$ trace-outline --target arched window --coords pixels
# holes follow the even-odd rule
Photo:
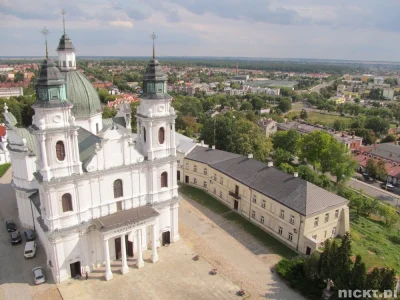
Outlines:
[[[57,158],[59,161],[63,161],[65,158],[65,152],[64,143],[62,141],[58,141],[56,144],[56,154]]]
[[[168,176],[167,172],[163,172],[161,175],[161,185],[162,189],[164,187],[168,187]]]
[[[72,203],[72,199],[71,194],[67,193],[62,196],[62,204],[63,212],[73,211]]]
[[[114,191],[114,198],[122,197],[123,195],[123,187],[122,180],[119,179],[114,181],[114,187],[113,185]]]
[[[143,127],[143,137],[145,143],[146,141],[146,129],[147,128]]]
[[[161,127],[158,132],[158,139],[160,144],[163,144],[165,139],[165,131],[163,127]]]

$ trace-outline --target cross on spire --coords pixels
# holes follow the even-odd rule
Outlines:
[[[64,35],[66,33],[65,26],[65,16],[66,12],[63,8],[60,13],[62,14],[63,22],[63,29]]]
[[[153,41],[153,59],[155,59],[155,40],[157,37],[154,32],[153,32],[151,36],[150,36]]]
[[[50,33],[48,29],[44,26],[44,27],[41,31],[41,32],[45,37],[46,54],[46,58],[48,58],[48,46],[47,39],[47,35]]]

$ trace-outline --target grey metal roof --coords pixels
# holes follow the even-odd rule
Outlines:
[[[115,124],[118,124],[123,126],[126,127],[126,123],[125,118],[121,116],[122,117],[115,117],[112,119]]]
[[[103,127],[110,126],[113,124],[113,120],[112,118],[108,118],[106,119],[102,119],[103,125]]]
[[[202,150],[198,145],[186,158],[209,164],[213,168],[219,171],[253,189],[271,198],[289,208],[305,216],[311,215],[328,208],[333,207],[347,203],[347,200],[337,195],[327,191],[311,183],[281,171],[273,167],[269,167],[262,162],[239,155],[235,157],[229,156],[230,153],[218,150],[206,151]]]
[[[66,84],[66,89],[67,99],[74,105],[72,109],[72,113],[75,117],[79,118],[88,117],[102,112],[100,101],[98,94],[96,90],[86,77],[79,71],[75,70],[70,70],[69,72],[61,72],[65,78]]]
[[[11,125],[11,126],[15,126],[17,123],[17,121],[15,117],[11,112],[7,111],[8,112],[4,112],[3,114],[5,121],[5,123]]]
[[[148,64],[144,75],[143,78],[144,81],[165,81],[167,80],[167,76],[163,71],[161,66],[158,60],[154,59],[151,59]]]
[[[241,155],[236,154],[219,150],[207,148],[199,146],[196,146],[186,158],[192,160],[197,161],[208,164],[212,164],[220,162],[226,160],[234,158],[240,157]]]
[[[64,78],[62,76],[54,61],[49,58],[46,58],[42,63],[40,68],[39,75],[36,81],[36,86],[48,86],[61,85],[65,84]]]
[[[86,161],[90,159],[95,153],[96,143],[102,144],[101,143],[101,138],[81,127],[78,131],[78,137],[79,151],[80,159],[83,165],[85,165]]]
[[[157,217],[160,214],[150,206],[147,205],[120,211],[91,221],[96,227],[100,232],[105,232],[114,229],[137,223],[143,221]]]
[[[28,129],[24,128],[13,128],[18,135],[19,136],[22,138],[25,138],[26,142],[26,147],[27,145],[28,150],[32,155],[36,154],[36,141],[34,137],[29,131]]]
[[[380,157],[396,162],[400,162],[400,146],[396,145],[392,143],[381,143],[383,144],[378,144],[374,145],[371,149],[364,150],[364,154],[371,154],[375,156]]]
[[[65,49],[71,50],[75,50],[75,49],[69,36],[68,35],[64,33],[60,39],[59,44],[57,48],[57,51],[62,50],[67,50]]]

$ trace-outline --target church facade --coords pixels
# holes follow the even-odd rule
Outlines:
[[[121,273],[129,272],[127,257],[134,256],[138,268],[144,267],[143,250],[151,249],[153,263],[158,261],[157,248],[178,240],[178,206],[177,163],[175,136],[175,114],[166,86],[167,78],[154,54],[147,67],[143,81],[143,94],[140,105],[137,109],[137,134],[131,132],[131,108],[126,103],[119,107],[117,116],[111,119],[102,119],[100,100],[96,91],[84,75],[76,68],[75,49],[70,38],[64,32],[58,47],[58,65],[47,57],[42,64],[36,86],[36,103],[32,106],[35,112],[31,127],[21,129],[6,105],[3,113],[7,128],[9,152],[13,169],[12,185],[15,189],[20,221],[24,227],[35,228],[41,244],[39,251],[46,251],[47,263],[56,283],[105,265],[105,277],[107,281],[114,277],[110,266],[112,260],[122,259]]]

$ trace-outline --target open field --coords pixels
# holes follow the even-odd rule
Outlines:
[[[367,270],[375,266],[382,267],[387,266],[395,269],[398,274],[400,273],[400,239],[399,228],[388,229],[377,217],[373,216],[369,219],[361,216],[357,216],[352,211],[350,216],[351,220],[352,247],[353,255],[361,255],[366,265]]]
[[[208,208],[214,212],[222,216],[227,220],[232,222],[238,225],[242,229],[251,235],[267,247],[273,252],[283,257],[288,258],[292,258],[298,255],[292,250],[275,238],[240,215],[230,209],[216,199],[205,192],[199,189],[190,186],[184,185],[179,186],[179,192],[189,197],[193,200],[202,205]]]
[[[290,111],[295,112],[299,112],[303,109],[307,107],[305,103],[301,102],[296,102],[292,103],[292,110]]]
[[[339,115],[335,115],[327,114],[322,113],[313,111],[307,111],[307,117],[308,115],[307,121],[313,123],[317,123],[321,124],[332,125],[333,124],[335,120],[340,120],[351,121],[351,118],[349,117],[343,117]]]

